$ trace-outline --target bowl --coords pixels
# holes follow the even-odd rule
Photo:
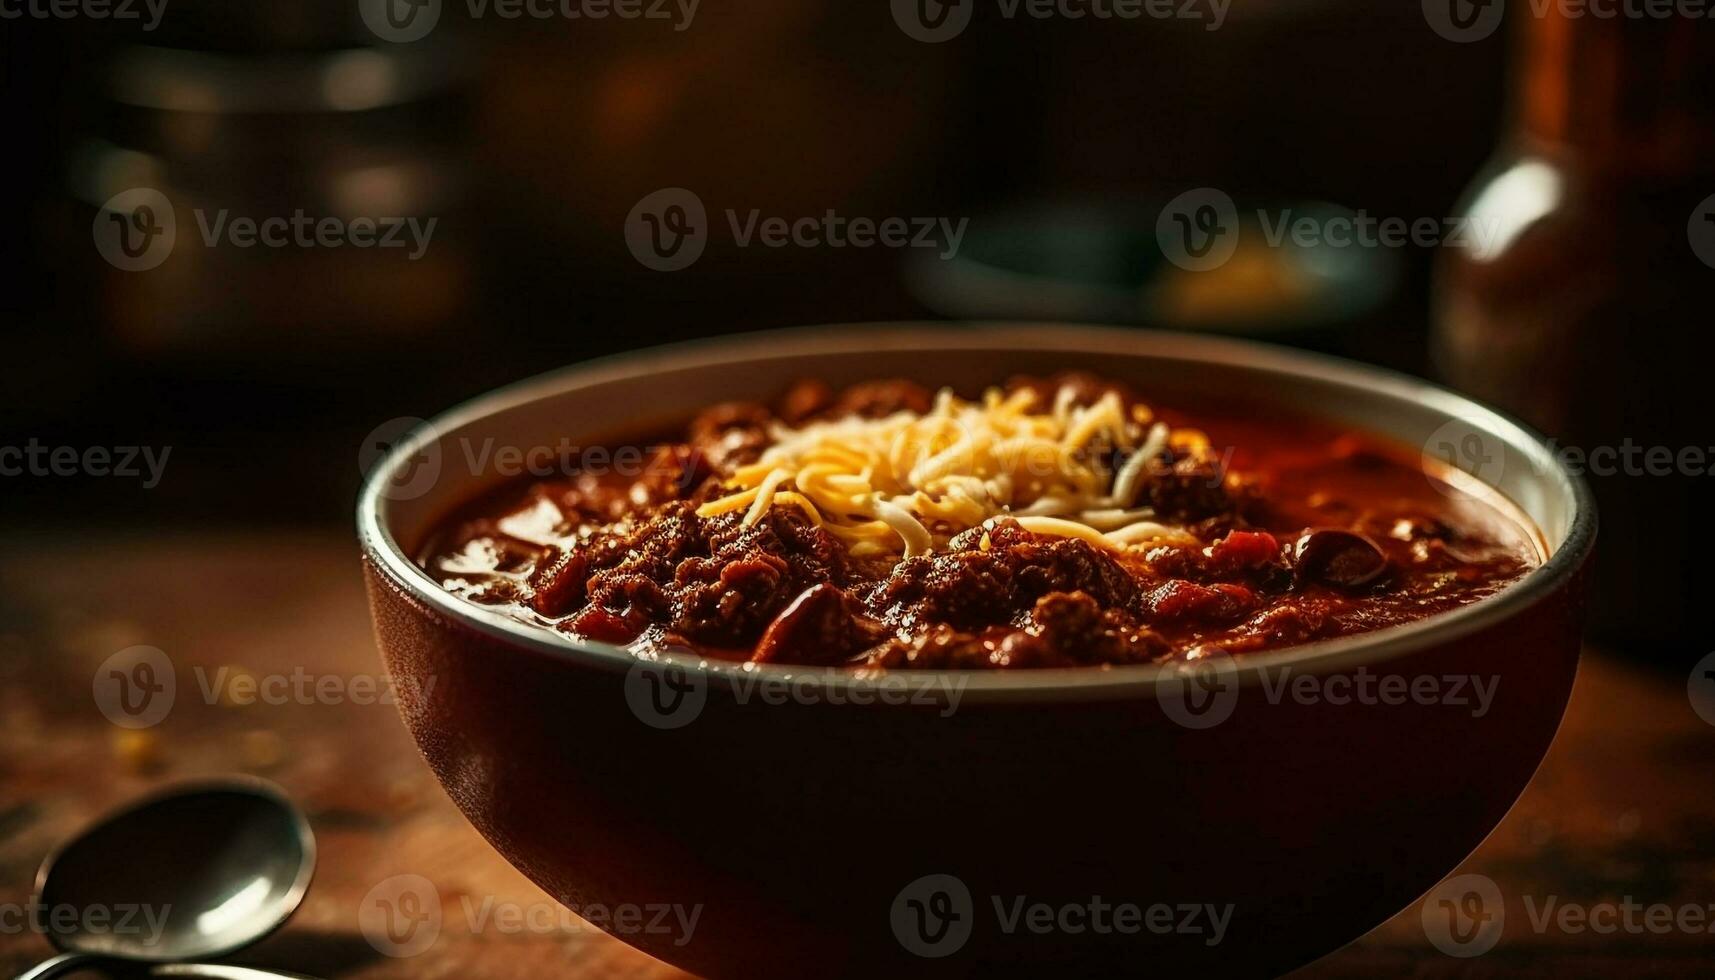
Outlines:
[[[1101,327],[894,324],[766,333],[626,354],[558,371],[477,399],[414,430],[375,466],[359,501],[359,532],[379,646],[399,693],[401,715],[447,793],[499,852],[561,903],[637,948],[704,977],[943,976],[1202,970],[1238,975],[1275,975],[1341,947],[1407,906],[1459,864],[1500,821],[1537,768],[1560,722],[1576,669],[1582,616],[1581,575],[1596,534],[1592,497],[1537,435],[1454,393],[1379,369],[1233,340]],[[500,481],[501,449],[603,444],[665,431],[714,400],[772,395],[800,376],[840,383],[894,375],[970,389],[1018,373],[1083,367],[1129,381],[1162,403],[1177,393],[1242,392],[1447,456],[1469,492],[1503,494],[1539,529],[1545,562],[1499,595],[1400,628],[1189,666],[1003,672],[902,672],[869,678],[811,668],[641,658],[623,649],[531,628],[444,591],[411,558],[437,517]]]

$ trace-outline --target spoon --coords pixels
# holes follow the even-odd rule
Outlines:
[[[306,819],[280,791],[262,781],[232,780],[178,787],[135,803],[103,820],[47,857],[38,874],[33,914],[36,926],[61,954],[21,974],[16,980],[43,980],[118,961],[140,964],[175,964],[154,968],[163,976],[232,976],[255,980],[290,976],[238,967],[211,967],[225,973],[191,972],[212,968],[181,961],[220,958],[262,939],[283,924],[299,906],[314,873],[315,841]]]

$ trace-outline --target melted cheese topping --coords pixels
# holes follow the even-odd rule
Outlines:
[[[1128,410],[1112,391],[1091,405],[1077,405],[1072,388],[1061,388],[1051,405],[1044,405],[1033,390],[988,390],[979,401],[966,401],[943,389],[929,413],[900,412],[880,419],[850,417],[793,427],[775,425],[771,444],[755,463],[737,469],[726,483],[728,493],[698,508],[703,517],[743,510],[745,524],[755,524],[774,506],[794,507],[844,542],[855,555],[922,555],[942,548],[958,533],[1010,516],[1035,534],[1079,538],[1113,551],[1170,538],[1191,538],[1183,529],[1158,523],[1151,508],[1135,506],[1151,462],[1162,460],[1167,450],[1206,451],[1207,439],[1193,429],[1171,432],[1141,405]]]

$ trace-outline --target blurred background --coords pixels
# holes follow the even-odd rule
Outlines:
[[[1449,43],[1429,28],[1416,6],[1342,0],[1237,3],[1217,31],[1205,20],[1006,19],[984,6],[956,40],[932,45],[908,37],[884,4],[775,0],[699,5],[687,30],[666,21],[472,18],[464,2],[448,2],[431,34],[410,44],[384,41],[362,21],[356,0],[171,0],[157,28],[88,19],[13,21],[5,33],[14,220],[6,223],[8,346],[20,367],[4,385],[6,445],[34,436],[51,445],[173,445],[170,477],[149,493],[127,493],[101,480],[14,481],[12,516],[157,523],[348,522],[362,436],[384,419],[433,413],[492,386],[563,363],[658,342],[785,325],[1008,312],[1006,297],[961,296],[981,283],[917,281],[914,250],[738,247],[724,227],[726,209],[769,216],[941,216],[972,221],[965,252],[1006,252],[1009,216],[1049,206],[1048,224],[1147,210],[1136,225],[1093,229],[1069,247],[1101,250],[1127,233],[1153,247],[1155,209],[1179,192],[1205,185],[1266,202],[1325,201],[1383,216],[1443,215],[1494,147],[1503,121],[1506,32],[1476,44]],[[241,215],[421,215],[439,219],[420,260],[400,249],[203,247],[190,208]],[[1425,362],[1430,249],[1403,248],[1384,295],[1338,315],[1311,342],[1420,370]],[[154,187],[177,205],[179,245],[157,270],[126,273],[103,261],[90,236],[101,203],[129,187]],[[719,224],[695,266],[665,274],[638,263],[623,238],[627,215],[642,198],[666,186],[692,190]],[[1100,272],[1123,287],[1149,260],[1120,240]]]
[[[1354,0],[1204,0],[1151,7],[1172,17],[1030,16],[1004,4],[913,0],[864,5],[817,0],[638,4],[635,17],[571,17],[543,0],[256,0],[123,1],[126,19],[18,1],[4,37],[14,220],[4,223],[8,349],[17,365],[0,396],[0,445],[173,447],[169,477],[145,493],[86,476],[7,481],[8,521],[90,520],[124,526],[346,525],[365,434],[390,418],[431,415],[467,396],[548,367],[665,341],[787,325],[923,317],[1079,320],[1237,333],[1344,354],[1439,378],[1522,416],[1567,446],[1705,444],[1699,365],[1682,347],[1701,340],[1715,256],[1715,45],[1705,17],[1592,17],[1582,5],[1404,4]],[[1602,587],[1630,635],[1673,644],[1701,635],[1685,595],[1709,584],[1707,527],[1664,537],[1648,522],[1711,502],[1707,469],[1598,481],[1608,526]],[[955,253],[906,248],[764,247],[729,228],[728,217],[932,217],[966,229]],[[427,239],[418,247],[238,246],[237,230],[209,245],[205,226],[303,214],[309,219],[409,216]],[[706,208],[705,251],[677,272],[638,259],[626,237],[654,194]],[[1212,272],[1163,256],[1164,205],[1200,212],[1212,200],[1237,208],[1242,247]],[[141,272],[95,247],[137,215],[125,194],[158,192],[177,217],[176,245]],[[1329,219],[1430,223],[1431,235],[1334,247]],[[1257,212],[1317,222],[1325,241],[1263,245]],[[1494,233],[1493,246],[1436,248],[1462,218]]]

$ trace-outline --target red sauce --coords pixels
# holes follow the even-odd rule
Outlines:
[[[721,477],[766,446],[768,421],[925,409],[930,393],[906,382],[883,382],[834,393],[814,382],[798,385],[774,406],[720,405],[698,416],[682,439],[650,450],[642,474],[606,469],[512,483],[462,508],[439,526],[421,552],[422,567],[451,591],[539,626],[582,638],[740,660],[892,668],[1015,668],[1144,663],[1196,656],[1212,647],[1235,653],[1272,649],[1402,624],[1477,601],[1506,587],[1538,564],[1540,551],[1522,518],[1495,494],[1471,494],[1424,470],[1419,456],[1381,440],[1273,410],[1156,411],[1171,426],[1192,425],[1209,435],[1216,458],[1176,458],[1171,451],[1152,464],[1139,501],[1196,534],[1197,543],[1108,550],[1077,539],[1037,535],[1006,519],[957,535],[936,553],[910,559],[859,557],[794,508],[775,506],[751,527],[736,513],[700,518],[695,506],[721,494]],[[1097,391],[1113,386],[1084,376],[1073,381]]]

